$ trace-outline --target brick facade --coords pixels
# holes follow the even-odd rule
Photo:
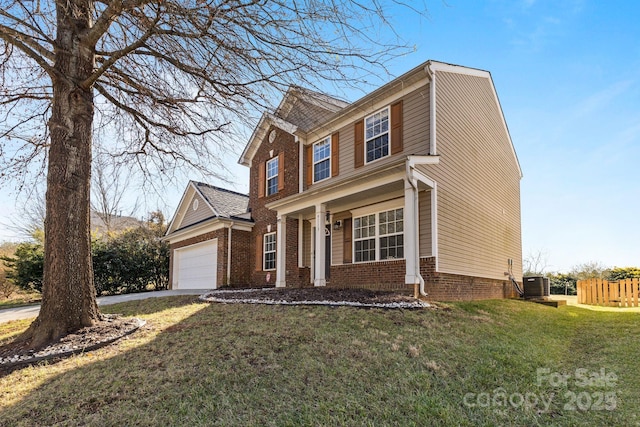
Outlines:
[[[360,288],[365,287],[369,289],[402,291],[404,293],[413,293],[413,286],[406,285],[404,282],[406,264],[404,260],[386,261],[337,265],[332,265],[331,268],[330,280],[326,286],[341,288]]]
[[[513,298],[518,296],[509,280],[499,280],[435,272],[435,258],[430,257],[428,258],[421,258],[420,263],[421,274],[425,281],[425,290],[428,295],[428,299],[444,301],[467,300],[492,299]]]
[[[272,126],[254,156],[250,170],[250,194],[249,207],[255,224],[253,228],[249,261],[250,271],[248,272],[251,285],[256,286],[267,286],[274,285],[276,280],[276,270],[268,271],[262,271],[262,265],[257,265],[258,259],[257,252],[262,253],[262,249],[255,246],[261,243],[260,237],[269,232],[275,232],[277,228],[277,217],[276,212],[266,208],[264,204],[295,194],[299,193],[299,177],[298,173],[299,155],[299,145],[291,134]],[[287,286],[303,286],[309,283],[309,268],[298,268],[298,220],[294,218],[287,218],[286,223],[286,276]],[[284,153],[284,166],[279,173],[284,173],[284,188],[279,189],[277,193],[259,198],[259,185],[263,183],[259,176],[261,170],[260,165],[280,154]],[[273,129],[277,133],[273,142],[269,142],[269,134]]]
[[[429,257],[420,259],[421,274],[425,281],[425,290],[428,295],[427,299],[445,301],[512,298],[518,296],[509,280],[498,280],[435,272],[435,258]],[[341,288],[355,288],[364,287],[370,289],[392,290],[412,294],[413,286],[404,284],[405,270],[405,260],[400,260],[339,265],[331,266],[331,280],[327,286]]]

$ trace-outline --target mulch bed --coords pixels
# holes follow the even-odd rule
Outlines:
[[[315,288],[267,288],[263,289],[222,290],[209,292],[200,298],[205,301],[227,303],[281,304],[292,305],[344,305],[360,307],[401,308],[424,308],[430,305],[412,297],[388,291],[381,291],[362,289]]]
[[[103,347],[116,341],[121,338],[134,332],[147,322],[136,318],[122,318],[116,315],[103,315],[104,320],[90,327],[83,328],[43,348],[37,350],[29,349],[24,342],[11,342],[0,347],[0,372],[7,372],[46,360],[51,361],[65,358],[75,354],[91,351]]]

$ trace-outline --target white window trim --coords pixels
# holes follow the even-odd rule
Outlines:
[[[276,270],[277,262],[277,239],[275,239],[273,243],[275,248],[273,251],[269,251],[267,252],[266,247],[267,241],[267,237],[274,236],[276,235],[276,232],[272,232],[268,233],[263,234],[263,271],[274,271]],[[267,269],[266,266],[266,257],[267,253],[274,253],[276,257],[274,261],[274,268]]]
[[[277,183],[278,179],[280,165],[275,169],[276,171],[274,176],[270,178],[269,175],[269,167],[270,163],[277,162],[279,163],[279,157],[275,156],[267,161],[265,165],[265,195],[270,196],[278,193]],[[269,179],[276,179],[276,190],[269,194]]]
[[[391,156],[391,116],[390,105],[389,105],[376,111],[366,116],[365,115],[363,128],[364,136],[364,148],[363,146],[364,154],[364,164],[371,164],[390,156]],[[387,132],[388,136],[388,154],[379,158],[375,159],[371,161],[367,161],[367,144],[366,129],[367,129],[366,125],[367,119],[385,110],[387,110],[388,118],[388,128]],[[375,137],[370,139],[375,139]],[[383,134],[377,135],[379,136]]]
[[[322,182],[323,181],[330,178],[332,175],[331,161],[332,151],[331,140],[331,136],[328,136],[312,144],[311,150],[312,150],[311,156],[312,158],[312,172],[311,170],[312,178],[312,183]],[[314,155],[315,145],[327,142],[329,146],[329,157],[320,161],[321,162],[315,162]],[[329,175],[325,178],[315,181],[315,170],[316,164],[320,163],[328,159],[329,161]]]
[[[379,214],[385,212],[402,208],[404,211],[404,206],[403,199],[397,199],[351,211],[352,215],[352,262],[355,264],[363,264],[377,262],[382,262],[407,259],[404,255],[402,258],[380,259],[380,238],[382,237],[402,234],[404,237],[404,214],[403,217],[403,232],[380,235],[379,229],[380,223],[380,219]],[[365,261],[356,261],[355,246],[356,239],[355,236],[355,218],[366,216],[371,214],[375,215],[375,234],[373,238],[375,241],[375,260]],[[357,240],[367,240],[372,238],[370,235],[369,237]]]
[[[355,264],[360,264],[374,262],[379,262],[379,254],[377,230],[378,224],[378,213],[370,213],[368,214],[364,214],[357,217],[352,217],[352,262]],[[356,223],[355,219],[360,218],[373,215],[375,223],[374,226],[374,236],[370,235],[365,238],[356,238],[355,235],[356,228],[355,223]],[[356,261],[356,241],[364,241],[366,240],[373,240],[375,248],[374,260],[362,261]]]

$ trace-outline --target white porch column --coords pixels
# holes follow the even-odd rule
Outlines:
[[[304,254],[305,250],[304,245],[304,219],[302,214],[298,214],[298,267],[300,268],[304,267]]]
[[[326,245],[325,226],[326,204],[317,204],[315,207],[315,213],[316,217],[315,228],[316,233],[315,240],[315,271],[314,286],[326,286],[325,265],[325,253]]]
[[[405,178],[404,183],[404,240],[406,265],[405,284],[410,284],[414,285],[420,283],[417,273],[419,270],[419,223],[418,200],[418,188],[413,186],[418,184],[414,183]]]
[[[286,287],[286,215],[279,215],[277,219],[276,246],[276,287]]]

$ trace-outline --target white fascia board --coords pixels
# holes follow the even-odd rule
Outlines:
[[[186,211],[186,206],[185,201],[189,192],[195,192],[195,187],[193,181],[189,181],[189,183],[186,188],[179,202],[173,217],[166,231],[165,236],[167,236],[174,231],[177,226],[182,220]]]
[[[432,70],[436,71],[440,71],[467,75],[486,78],[490,78],[490,73],[487,71],[458,65],[450,64],[434,61],[427,61],[429,62],[425,65],[425,69],[430,64]]]
[[[266,127],[264,126],[268,116],[267,113],[263,113],[257,125],[254,129],[251,136],[240,157],[238,163],[245,166],[250,167],[252,158],[255,153],[256,149],[254,142],[263,140],[266,135]]]
[[[392,86],[388,87],[384,86],[380,92],[376,91],[372,93],[371,97],[367,96],[361,100],[354,103],[339,112],[335,116],[316,128],[312,129],[308,132],[309,137],[308,141],[315,141],[319,139],[324,135],[333,133],[353,122],[355,120],[375,112],[422,87],[425,88],[429,81],[426,72],[416,81],[406,86],[402,80],[395,80],[391,82]],[[393,90],[396,86],[400,86],[402,88]]]
[[[327,203],[337,199],[366,191],[387,184],[402,180],[405,176],[404,170],[400,170],[391,174],[380,176],[380,171],[376,170],[340,184],[336,186],[326,187],[314,192],[305,192],[301,196],[291,200],[282,199],[266,205],[267,208],[277,211],[280,214],[290,214],[307,208],[314,205]],[[398,165],[394,164],[392,167],[386,169],[396,168]]]
[[[211,219],[199,224],[187,228],[183,230],[179,230],[162,238],[161,241],[166,241],[171,244],[186,240],[204,234],[231,226],[231,229],[243,231],[251,231],[253,227],[253,224],[247,223],[243,224],[233,220],[218,218],[211,218]]]
[[[520,164],[504,115],[491,74],[489,71],[486,71],[462,66],[449,64],[433,61],[429,61],[425,67],[425,70],[430,64],[432,70],[466,75],[484,78],[488,79],[489,81],[494,98],[500,112],[500,116],[504,130],[508,138],[520,177],[521,179],[523,176],[522,170]]]
[[[265,112],[258,123],[251,136],[238,162],[240,164],[249,167],[251,166],[251,162],[259,146],[264,139],[271,124],[293,135],[298,130],[297,126],[286,121],[270,113]]]
[[[508,138],[510,144],[511,150],[515,160],[519,175],[522,180],[523,174],[521,167],[510,133],[508,126],[505,119],[503,110],[496,91],[491,75],[489,75],[489,80],[494,98],[499,110],[502,123],[505,132]]]
[[[422,155],[410,155],[406,157],[410,167],[414,167],[417,165],[430,165],[439,164],[440,156]]]
[[[267,117],[273,125],[283,130],[292,135],[296,133],[299,128],[295,125],[276,116],[270,113],[266,113]]]

